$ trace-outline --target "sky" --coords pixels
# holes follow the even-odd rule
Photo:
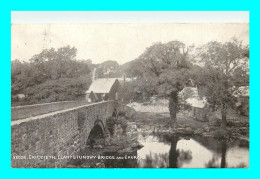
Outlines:
[[[18,60],[27,61],[34,55],[40,53],[43,49],[64,47],[69,45],[77,48],[77,59],[81,60],[91,59],[93,63],[100,63],[109,60],[114,60],[121,64],[133,60],[143,53],[145,49],[154,43],[159,42],[165,43],[174,40],[178,40],[183,42],[187,45],[193,45],[198,46],[213,40],[224,42],[229,41],[233,36],[243,41],[244,44],[249,44],[249,23],[169,23],[159,24],[161,23],[137,24],[106,24],[102,24],[12,24],[11,31],[11,60],[20,59]]]

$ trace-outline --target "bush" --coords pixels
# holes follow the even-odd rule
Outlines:
[[[106,120],[106,122],[107,128],[111,135],[113,135],[115,131],[114,130],[114,126],[117,125],[121,125],[122,129],[123,129],[123,133],[125,133],[126,132],[128,120],[124,117],[126,116],[119,116],[118,118],[114,117],[111,117]]]

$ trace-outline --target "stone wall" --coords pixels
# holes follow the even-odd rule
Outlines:
[[[11,152],[12,156],[11,163],[12,168],[43,168],[66,167],[67,162],[71,159],[67,157],[75,157],[80,154],[80,150],[85,148],[87,139],[90,132],[94,125],[101,125],[102,129],[104,129],[105,122],[108,117],[112,116],[113,111],[117,107],[117,103],[113,101],[107,101],[78,107],[46,114],[29,118],[19,120],[11,122]]]
[[[48,103],[38,104],[21,106],[11,107],[11,119],[12,121],[22,119],[40,115],[48,113],[65,109],[67,109],[87,104],[87,101],[85,100],[81,100],[83,101],[67,101]]]

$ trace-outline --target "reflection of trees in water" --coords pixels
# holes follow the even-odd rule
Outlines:
[[[242,162],[235,166],[228,166],[227,162],[226,161],[227,146],[227,141],[221,141],[221,154],[220,165],[219,162],[219,158],[217,156],[213,156],[213,158],[207,163],[205,165],[206,168],[229,168],[227,167],[232,168],[245,168],[247,167],[245,163]]]
[[[220,140],[210,137],[208,137],[194,136],[193,139],[205,147],[209,150],[214,151],[216,153],[217,153],[221,154],[222,152],[223,147],[221,146],[223,145],[222,142],[224,139]],[[241,140],[233,139],[229,139],[227,142],[227,139],[225,144],[227,149],[232,147],[237,146],[241,148],[249,148],[249,143],[250,142]]]
[[[208,161],[209,162],[205,164],[205,167],[208,168],[219,168],[218,157],[213,156],[213,158]]]
[[[232,147],[237,146],[241,148],[248,148],[250,144],[246,141],[237,140],[233,139],[225,140],[218,140],[211,137],[192,136],[193,141],[194,140],[214,154],[214,155],[205,165],[205,167],[210,168],[225,168],[229,167],[233,168],[244,168],[248,166],[246,164],[242,162],[235,166],[228,166],[226,158],[227,149]],[[190,138],[191,137],[178,136],[174,135],[174,136],[171,135],[154,133],[152,134],[156,140],[165,144],[171,144],[171,147],[169,153],[168,159],[164,159],[164,161],[160,161],[154,154],[146,157],[147,161],[147,165],[150,169],[150,167],[162,166],[164,163],[169,164],[167,167],[174,168],[180,167],[185,163],[187,163],[191,161],[192,157],[192,149],[187,151],[180,151],[176,148],[179,140],[184,138],[185,139],[189,140]],[[144,134],[143,137],[145,138],[151,136],[151,134]],[[155,160],[156,160],[155,165],[151,162]],[[203,157],[203,153],[202,156],[200,157]]]
[[[151,154],[145,156],[143,167],[146,168],[176,168],[180,167],[185,163],[187,163],[191,161],[192,159],[192,153],[189,149],[188,151],[180,150],[177,149],[177,144],[180,139],[179,136],[175,136],[170,138],[163,136],[165,137],[159,137],[159,141],[162,142],[162,139],[165,143],[166,141],[171,143],[171,145],[169,153],[161,154],[155,154],[149,153]]]
[[[146,157],[143,162],[143,166],[141,167],[146,168],[167,168],[168,166],[169,157],[168,159],[169,154],[167,153],[163,154],[159,154],[155,153],[155,154],[150,153],[149,155],[146,155]]]
[[[218,157],[213,157],[209,162],[205,164],[205,167],[208,168],[219,168],[219,166],[220,166],[218,161]],[[235,166],[230,166],[226,165],[225,168],[245,168],[248,166],[244,163],[242,162],[237,165]]]
[[[171,143],[171,147],[169,153],[169,167],[172,168],[176,168],[181,167],[184,163],[188,163],[189,162],[192,160],[192,152],[189,150],[186,151],[182,150],[178,150],[177,148],[177,144],[180,139],[178,136],[176,136],[172,138]]]
[[[226,141],[222,141],[221,144],[221,168],[225,168],[226,166],[226,157],[227,145]]]
[[[181,167],[183,163],[190,163],[190,162],[192,159],[192,153],[189,149],[188,151],[181,150],[179,153],[179,164]]]
[[[209,159],[209,162],[205,164],[205,167],[210,168],[225,168],[227,167],[226,160],[227,144],[228,143],[224,140],[220,142],[221,146],[220,144],[221,148],[221,159],[220,164],[219,166],[218,157],[214,156],[213,157],[210,161]]]
[[[237,165],[233,167],[230,168],[247,168],[247,165],[244,163],[242,162]]]
[[[178,168],[178,161],[179,151],[177,149],[177,142],[179,141],[179,137],[177,136],[173,138],[171,142],[171,147],[169,153],[169,167],[172,168]]]

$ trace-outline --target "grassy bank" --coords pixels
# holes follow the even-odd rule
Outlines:
[[[201,135],[210,137],[214,137],[237,138],[245,140],[249,140],[249,121],[247,116],[242,116],[238,114],[233,110],[229,110],[227,117],[227,130],[225,131],[221,130],[221,116],[219,111],[209,113],[208,121],[203,122],[199,121],[192,117],[189,111],[182,111],[178,113],[177,118],[177,124],[175,129],[172,128],[172,122],[170,119],[170,115],[164,110],[152,110],[154,111],[144,110],[143,106],[141,111],[138,111],[138,108],[135,108],[136,112],[135,116],[131,120],[135,122],[140,126],[144,126],[144,125],[148,126],[149,130],[153,130],[153,132],[172,133],[177,133],[183,135]],[[146,109],[151,109],[148,105]]]

